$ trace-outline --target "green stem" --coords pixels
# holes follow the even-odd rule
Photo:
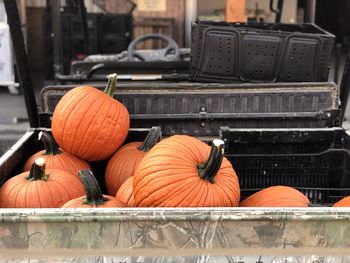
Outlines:
[[[48,178],[48,177],[45,173],[45,160],[42,158],[38,158],[32,165],[28,176],[26,179],[30,181],[43,180],[47,180]]]
[[[45,149],[45,155],[56,155],[62,153],[59,149],[59,147],[53,137],[51,133],[41,131],[39,134],[38,139],[43,142]]]
[[[109,200],[109,199],[104,197],[101,190],[99,185],[94,175],[91,171],[87,169],[83,169],[78,172],[78,174],[83,184],[85,190],[86,196],[84,201],[83,204],[87,204],[95,206],[101,205],[102,204]]]
[[[203,179],[209,181],[210,183],[214,183],[214,179],[221,166],[224,155],[224,142],[221,140],[214,140],[212,146],[207,162],[204,164],[198,164],[197,167],[199,172],[199,176]]]
[[[104,91],[104,93],[111,97],[113,97],[114,92],[116,87],[117,79],[117,74],[115,73],[111,74],[109,74],[108,77],[108,83]]]
[[[152,127],[150,131],[144,141],[142,145],[138,147],[138,150],[145,152],[148,152],[158,141],[161,137],[161,130],[159,126],[155,127]]]

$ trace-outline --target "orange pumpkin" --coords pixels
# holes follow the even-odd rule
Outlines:
[[[333,207],[350,207],[350,196],[346,197],[340,200],[334,204],[333,203]]]
[[[159,139],[160,135],[160,127],[153,127],[150,131],[146,138],[143,142],[133,142],[123,145],[112,157],[109,161],[106,170],[105,175],[105,179],[107,190],[109,195],[115,195],[122,184],[130,177],[134,175],[134,172],[137,166],[149,150],[156,144]]]
[[[259,191],[245,199],[240,204],[241,207],[309,207],[309,201],[307,197],[299,191],[291,187],[285,186],[272,186]]]
[[[57,142],[64,150],[85,160],[92,161],[102,160],[111,156],[120,146],[124,141],[128,133],[130,123],[129,114],[125,106],[113,98],[117,76],[112,73],[109,77],[109,82],[104,92],[90,86],[80,86],[71,90],[64,95],[57,105],[54,111],[52,121],[52,132]]]
[[[237,176],[230,162],[223,156],[224,148],[224,142],[221,140],[214,140],[211,148],[206,144],[193,137],[182,135],[176,135],[163,140],[152,148],[139,164],[135,174],[133,182],[135,205],[142,207],[229,207],[238,205],[240,197],[240,190]]]
[[[71,199],[81,196],[84,192],[83,186],[78,178],[63,170],[55,170],[45,169],[45,161],[42,157],[35,161],[30,170],[13,177],[4,183],[4,184],[0,189],[0,207],[5,208],[58,208]]]
[[[135,206],[134,202],[133,189],[133,183],[134,177],[129,177],[121,186],[118,191],[116,195],[116,198],[123,202],[128,207],[133,207]]]
[[[101,190],[95,177],[90,170],[85,169],[78,172],[78,176],[79,175],[84,186],[85,191],[85,195],[78,198],[72,200],[63,205],[62,208],[86,208],[97,207],[101,208],[114,207],[125,207],[125,204],[113,196],[103,195]]]
[[[39,138],[44,144],[45,150],[40,151],[30,157],[26,162],[24,166],[24,171],[28,171],[36,159],[42,156],[45,160],[46,166],[45,164],[46,169],[55,169],[64,170],[74,175],[77,175],[77,172],[82,169],[91,169],[88,163],[73,155],[69,153],[61,151],[58,146],[51,134],[48,132],[39,132]]]

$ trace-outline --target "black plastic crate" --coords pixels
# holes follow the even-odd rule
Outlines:
[[[229,126],[235,128],[318,128],[340,126],[340,112],[336,86],[331,83],[304,83],[244,84],[215,84],[193,83],[163,83],[151,82],[145,83],[136,82],[132,83],[119,83],[114,96],[126,106],[130,114],[132,128],[149,128],[153,126],[161,126],[164,135],[185,134],[200,136],[217,136],[221,126]],[[51,116],[58,102],[64,94],[75,86],[69,85],[46,87],[42,92],[42,102],[43,116],[41,126],[50,128],[50,123],[43,123],[49,119],[46,115]],[[102,89],[104,85],[94,85]]]
[[[52,33],[52,20],[51,15],[45,14],[43,16],[43,33],[44,37],[51,37]],[[71,29],[71,16],[63,13],[62,14],[61,24],[62,28],[62,34],[65,35],[70,35]]]
[[[85,46],[84,36],[78,37],[80,36],[76,37],[73,37],[68,39],[64,38],[64,45],[70,46],[69,47],[69,51],[70,57],[73,60],[85,58],[86,55],[87,57]],[[90,51],[94,53],[98,53],[99,47],[98,49],[98,44],[99,40],[95,37],[93,37],[89,39],[90,45]]]
[[[344,197],[350,195],[350,136],[343,128],[316,129],[264,129],[258,130],[222,128],[220,137],[225,141],[225,155],[232,164],[239,178],[241,190],[242,199],[265,187],[276,185],[285,185],[294,187],[305,193],[313,204],[329,206]],[[0,185],[13,176],[20,173],[26,158],[44,147],[37,140],[38,132],[43,129],[38,129],[31,132],[26,133],[6,155],[0,157]],[[104,191],[105,191],[104,174],[107,161],[93,162],[92,167]],[[148,130],[144,129],[131,129],[126,142],[135,141],[141,141],[146,137]],[[203,140],[209,144],[213,138],[207,138]]]
[[[90,54],[101,54],[118,53],[127,49],[128,46],[132,39],[132,14],[115,14],[87,13],[87,23],[90,43],[89,48]],[[68,74],[72,60],[86,56],[83,29],[80,17],[75,13],[70,13],[62,12],[61,15],[62,35],[63,39],[62,39],[65,57],[64,62],[64,72]],[[46,47],[46,64],[48,65],[46,74],[48,78],[53,74],[52,67],[53,60],[52,37],[52,25],[51,16],[44,15],[43,34],[44,32],[44,45]]]
[[[251,23],[203,22],[198,21],[192,25],[191,57],[190,78],[196,81],[210,81],[221,82],[240,81],[263,82],[298,82],[327,81],[331,59],[331,55],[335,39],[333,35],[312,24],[279,24]]]
[[[301,191],[315,204],[331,205],[342,197],[350,195],[350,136],[343,128],[321,129],[272,129],[244,130],[221,128],[221,136],[225,143],[225,155],[231,162],[239,178],[241,189],[242,199],[266,187],[276,185],[283,185],[295,187]]]
[[[51,37],[44,37],[44,46],[45,62],[46,66],[45,69],[45,75],[48,80],[52,77],[53,71],[54,60],[53,53],[53,41]],[[63,59],[64,72],[68,72],[69,71],[69,67],[71,60],[71,41],[65,37],[63,37],[62,40],[62,44],[63,52],[65,55]]]
[[[99,28],[101,35],[110,34],[115,34],[119,36],[120,37],[122,37],[131,38],[132,22],[133,19],[131,14],[105,14],[105,15],[99,17]]]
[[[123,51],[126,49],[129,42],[126,38],[117,35],[111,34],[107,35],[103,35],[99,40],[99,49],[101,54],[115,54]]]
[[[70,35],[73,37],[78,37],[78,36],[82,38],[84,37],[83,32],[83,27],[80,16],[75,14],[67,14],[62,16],[62,19],[66,18],[64,17],[69,17],[70,21]],[[100,16],[101,15],[97,14],[90,13],[86,15],[87,30],[88,29],[90,37],[97,37],[98,31],[98,25],[99,27],[98,20]]]

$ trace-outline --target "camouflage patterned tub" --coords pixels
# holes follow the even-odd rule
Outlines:
[[[327,207],[342,197],[350,194],[350,137],[348,132],[340,128],[331,129],[275,130],[222,130],[222,137],[227,143],[226,153],[243,179],[241,185],[251,183],[250,175],[259,179],[256,183],[272,182],[270,178],[290,178],[290,182],[301,182],[305,187],[301,189],[308,195],[313,204],[326,206],[294,209],[208,208],[177,209],[173,208],[73,209],[0,209],[0,262],[176,262],[259,263],[263,262],[280,263],[292,262],[309,263],[343,263],[350,262],[350,208],[333,208]],[[0,184],[21,170],[24,161],[37,150],[36,140],[38,130],[27,132],[0,160]],[[129,131],[135,141],[147,135],[147,130]],[[253,154],[261,148],[270,152],[265,156]],[[268,141],[270,147],[259,147]],[[251,189],[246,188],[245,194],[249,194]],[[280,154],[287,151],[291,154]]]
[[[10,261],[37,262],[180,262],[333,262],[350,262],[350,209],[321,208],[275,209],[210,208],[182,209],[130,208],[128,209],[27,209],[22,210],[8,209],[1,209],[0,242],[2,258]]]

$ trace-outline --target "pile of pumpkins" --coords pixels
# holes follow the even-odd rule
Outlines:
[[[123,104],[113,98],[116,84],[116,74],[110,74],[108,78],[108,84],[103,92],[91,86],[79,86],[66,93],[56,106],[52,120],[52,134],[48,132],[39,132],[39,139],[44,143],[45,149],[31,156],[24,165],[24,172],[8,180],[0,189],[0,208],[51,208],[106,207],[275,207],[309,207],[309,199],[297,190],[286,186],[272,186],[257,192],[240,202],[240,188],[237,176],[231,164],[224,156],[224,141],[214,140],[211,147],[194,137],[182,135],[174,135],[159,142],[161,132],[159,127],[152,128],[144,142],[134,142],[123,144],[127,136],[130,123],[129,113]],[[108,195],[103,194],[88,162],[100,161],[109,160],[105,172],[105,179]],[[335,206],[350,206],[350,198],[338,202]]]

